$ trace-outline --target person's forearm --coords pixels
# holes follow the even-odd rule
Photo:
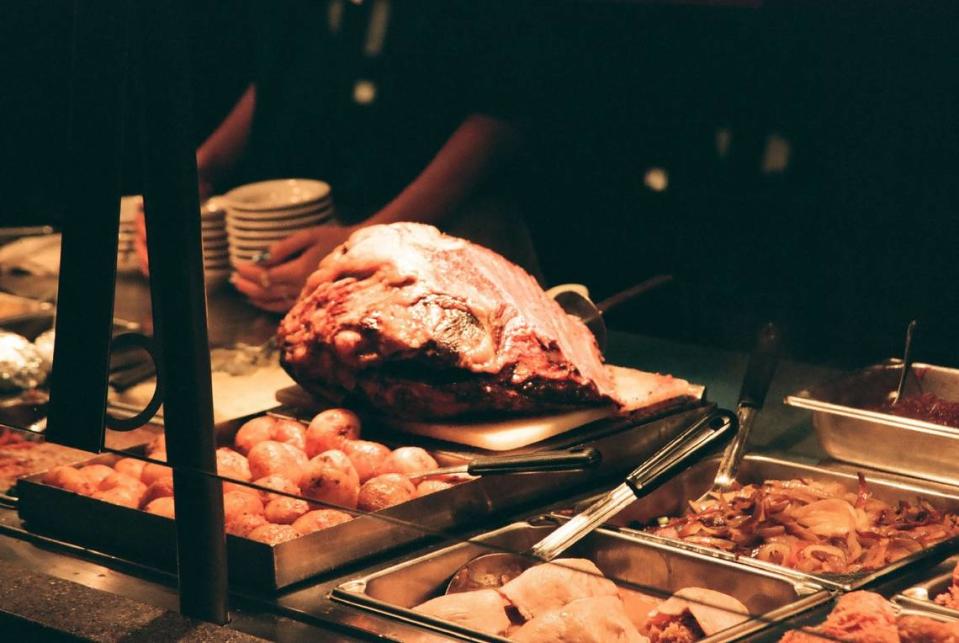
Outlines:
[[[413,181],[395,198],[374,216],[367,220],[366,224],[390,223],[400,221],[416,221],[435,224],[446,214],[452,211],[466,199],[488,175],[495,166],[513,151],[516,145],[516,135],[509,123],[484,115],[471,115],[461,124],[419,176]]]
[[[197,150],[197,165],[201,180],[214,183],[220,180],[231,171],[246,149],[255,109],[255,86],[250,84],[225,119]]]

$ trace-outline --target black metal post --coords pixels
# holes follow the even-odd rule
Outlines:
[[[159,375],[164,391],[164,412],[169,462],[174,468],[175,502],[181,613],[221,624],[227,621],[227,567],[221,481],[211,475],[216,472],[212,406],[212,390],[193,127],[189,48],[184,25],[185,8],[181,2],[134,2],[138,19],[134,21],[137,45],[134,79],[138,86],[144,166],[144,192],[155,338],[159,347]]]
[[[74,7],[74,32],[67,172],[66,181],[66,208],[63,219],[54,362],[56,366],[51,376],[47,440],[95,452],[101,451],[103,441],[118,238],[119,215],[122,83],[126,61],[124,35],[127,24],[123,5],[93,0],[76,0]]]

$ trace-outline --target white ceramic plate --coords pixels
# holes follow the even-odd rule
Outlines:
[[[244,230],[286,230],[290,228],[306,227],[322,223],[333,217],[333,207],[325,210],[319,210],[302,215],[283,219],[266,219],[260,220],[231,217],[226,227]]]
[[[332,202],[327,201],[302,207],[292,208],[281,210],[271,210],[256,212],[249,212],[229,209],[226,219],[227,223],[257,223],[266,222],[272,224],[298,218],[322,215],[331,216],[333,208]]]
[[[328,183],[310,179],[279,179],[259,182],[236,187],[222,197],[230,209],[253,211],[275,210],[306,205],[329,199],[331,190]]]

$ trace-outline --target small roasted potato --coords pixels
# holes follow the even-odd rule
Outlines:
[[[352,520],[352,516],[344,512],[330,509],[319,509],[310,511],[297,518],[292,524],[293,528],[302,535],[304,535],[318,531]]]
[[[417,497],[421,497],[435,492],[450,488],[455,485],[443,480],[434,480],[425,480],[418,485],[416,489]]]
[[[376,470],[376,476],[390,473],[409,474],[432,470],[438,468],[437,462],[430,454],[420,447],[401,447],[394,450],[382,463]]]
[[[240,453],[227,447],[221,447],[216,450],[217,467],[217,471],[220,476],[249,482],[252,478],[250,467],[247,458]]]
[[[154,463],[147,463],[143,468],[139,479],[148,486],[161,479],[170,479],[172,482],[173,474],[171,467]]]
[[[109,489],[96,491],[92,496],[92,498],[134,509],[137,509],[140,505],[140,497],[135,490],[127,486],[116,486]]]
[[[361,487],[358,499],[358,508],[364,511],[376,511],[405,502],[412,499],[416,496],[416,488],[405,476],[394,473],[390,473],[377,476],[369,480]]]
[[[165,497],[158,497],[145,504],[144,509],[146,512],[171,518],[175,518],[175,507],[173,498],[164,496]]]
[[[232,491],[249,494],[259,499],[261,498],[261,494],[259,490],[242,484],[224,481],[222,483],[222,490],[224,493]]]
[[[295,495],[301,495],[300,487],[282,475],[274,474],[255,480],[253,484],[257,486]],[[265,491],[260,491],[261,501],[265,504],[274,499],[284,497],[279,495],[270,493]]]
[[[300,517],[310,511],[311,507],[306,501],[287,497],[278,497],[268,502],[265,507],[264,514],[267,520],[272,523],[279,524],[291,524]]]
[[[305,451],[306,447],[306,429],[303,424],[295,420],[286,418],[278,418],[274,426],[272,439],[276,441],[285,443],[298,449]]]
[[[168,497],[172,498],[174,494],[174,490],[172,478],[161,478],[148,487],[141,501],[141,505],[144,506],[158,498]]]
[[[46,472],[42,479],[42,483],[83,495],[91,495],[98,491],[97,485],[94,484],[77,469],[69,466],[58,466]]]
[[[264,516],[260,514],[247,513],[235,516],[230,520],[225,522],[225,529],[227,533],[238,536],[245,537],[253,530],[259,527],[269,524]]]
[[[122,458],[115,463],[113,468],[117,471],[136,478],[141,479],[143,470],[148,463],[142,460],[134,458]]]
[[[333,449],[339,449],[342,442],[349,439],[354,440],[359,438],[360,432],[360,420],[356,414],[346,409],[335,408],[326,410],[316,415],[310,423],[306,431],[306,453],[311,458],[325,451]]]
[[[242,454],[248,456],[253,447],[262,442],[272,439],[272,432],[273,428],[276,423],[276,418],[268,415],[264,415],[250,419],[239,428],[234,438],[234,444],[237,450]]]
[[[338,469],[350,475],[356,474],[358,479],[358,473],[349,457],[341,450],[333,449],[320,453],[309,461],[314,462],[321,462]]]
[[[362,483],[373,477],[376,471],[391,454],[390,448],[380,443],[366,440],[343,440],[340,445],[339,450],[343,451],[350,459],[356,470]]]
[[[263,505],[259,498],[250,494],[234,491],[228,491],[223,494],[224,518],[225,522],[231,522],[241,515],[247,513],[251,514],[264,515],[264,510]]]
[[[79,472],[94,484],[99,487],[100,482],[105,478],[117,472],[112,468],[106,465],[100,464],[92,464],[80,468]]]
[[[247,534],[246,538],[273,545],[299,538],[300,534],[290,525],[281,525],[268,523],[254,529]]]
[[[255,445],[251,451],[248,459],[252,479],[260,479],[274,474],[282,476],[295,484],[299,483],[308,460],[304,452],[290,445],[275,441],[266,441]]]
[[[113,473],[103,479],[98,486],[99,491],[108,491],[117,488],[128,488],[136,499],[136,506],[139,507],[141,501],[145,495],[148,487],[144,483],[137,479],[122,473],[114,471]]]
[[[331,450],[320,454],[309,461],[302,478],[300,486],[304,496],[325,503],[350,508],[356,507],[360,486],[358,474],[350,461],[341,451]]]
[[[249,420],[238,430],[234,439],[234,443],[238,451],[247,456],[255,445],[265,441],[274,441],[286,443],[303,451],[306,446],[306,430],[303,424],[295,420],[264,415]]]

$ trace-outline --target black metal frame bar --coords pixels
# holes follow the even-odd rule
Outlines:
[[[174,470],[180,608],[183,614],[222,624],[228,620],[227,566],[221,481],[217,478],[212,406],[212,391],[193,128],[189,46],[184,30],[182,1],[156,2],[76,0],[67,209],[63,227],[54,369],[52,377],[48,440],[97,452],[103,450],[119,220],[121,143],[124,123],[138,138],[143,153],[144,191],[158,379],[163,392],[168,459]],[[139,100],[137,114],[124,114],[122,100],[126,71]]]
[[[138,37],[136,88],[140,103],[139,125],[144,166],[144,199],[150,267],[154,330],[158,348],[158,378],[164,390],[164,419],[169,463],[174,467],[174,480],[181,613],[222,624],[227,621],[227,565],[221,480],[216,477],[215,437],[213,423],[211,374],[194,134],[189,49],[182,17],[186,14],[180,2],[137,3],[133,27]]]
[[[47,437],[50,441],[96,452],[102,450],[104,435],[103,426],[107,394],[107,383],[118,244],[122,106],[122,90],[127,57],[124,36],[127,18],[116,3],[77,0],[75,4],[74,41],[66,190],[56,323],[55,356],[56,369],[52,371]]]

